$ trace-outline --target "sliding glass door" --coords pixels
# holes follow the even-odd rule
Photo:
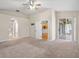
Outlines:
[[[75,21],[74,23],[74,18],[63,18],[59,19],[59,23],[58,21],[59,26],[58,29],[59,27],[58,35],[59,33],[58,37],[59,35],[59,39],[64,40],[73,40],[74,36],[74,29],[75,29],[74,25]]]

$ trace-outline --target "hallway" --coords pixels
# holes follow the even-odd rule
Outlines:
[[[21,58],[19,57],[23,58],[24,57],[30,58],[33,57],[37,58],[41,57],[40,58],[44,57],[43,58],[49,57],[47,58],[56,57],[54,58],[63,57],[67,57],[65,58],[70,57],[79,57],[79,47],[76,46],[78,45],[74,42],[66,41],[58,41],[60,40],[52,41],[48,41],[36,40],[32,38],[27,37],[29,38],[24,38],[15,40],[11,40],[7,42],[0,43],[0,57],[7,58],[5,57],[12,58],[10,57],[16,58],[14,57],[19,58],[17,57]]]

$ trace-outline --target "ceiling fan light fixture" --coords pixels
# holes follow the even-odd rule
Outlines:
[[[34,6],[30,6],[28,7],[32,10],[36,8]]]
[[[39,1],[35,0],[29,0],[29,2],[22,5],[26,6],[24,7],[26,8],[27,6],[27,9],[33,10],[37,9],[41,7],[41,3]]]

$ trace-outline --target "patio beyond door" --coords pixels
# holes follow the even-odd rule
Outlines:
[[[74,38],[75,34],[75,24],[74,20],[76,19],[73,18],[63,18],[59,19],[59,23],[58,21],[59,27],[58,25],[59,31],[58,30],[59,37],[58,35],[59,39],[64,40],[74,40],[75,36]]]

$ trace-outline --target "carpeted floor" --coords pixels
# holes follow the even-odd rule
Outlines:
[[[31,38],[22,38],[24,39],[11,40],[7,42],[0,43],[0,57],[3,58],[61,58],[59,57],[64,58],[62,57],[67,58],[75,58],[79,57],[79,50],[78,45],[74,42],[69,41],[65,41],[61,40],[60,42],[60,40],[52,41],[46,41],[38,40]]]

